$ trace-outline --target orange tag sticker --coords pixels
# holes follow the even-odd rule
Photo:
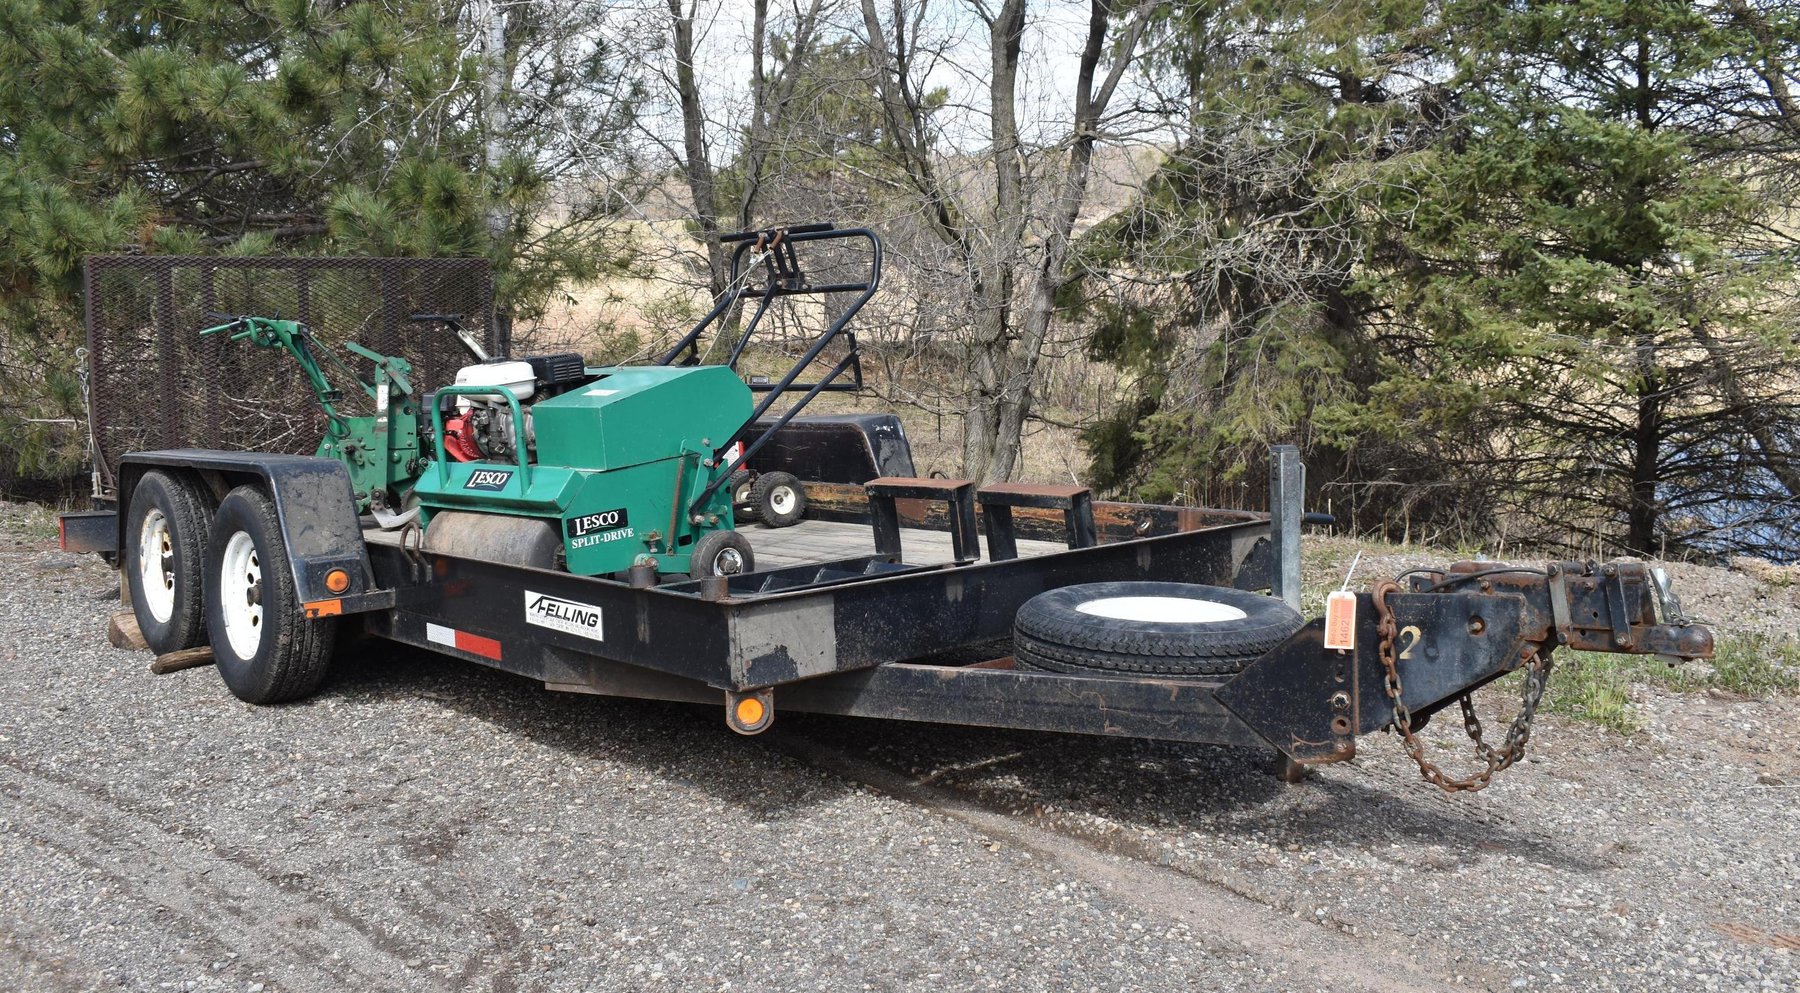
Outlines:
[[[1327,597],[1324,634],[1324,648],[1338,650],[1353,650],[1355,646],[1355,633],[1356,593],[1345,590],[1331,592]]]

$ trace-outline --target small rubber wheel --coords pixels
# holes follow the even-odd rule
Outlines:
[[[755,521],[760,519],[758,510],[753,500],[755,478],[748,469],[740,469],[733,473],[730,480],[734,517],[741,521]]]
[[[751,502],[759,519],[767,526],[775,528],[788,527],[800,521],[806,509],[806,496],[800,481],[791,473],[777,471],[759,475],[752,489]]]
[[[124,531],[124,570],[129,579],[133,613],[148,646],[159,655],[202,645],[207,638],[203,609],[203,574],[209,527],[209,509],[197,483],[185,475],[154,470],[144,474],[133,491]]]
[[[699,579],[711,576],[732,576],[754,571],[754,556],[750,541],[735,531],[717,530],[705,534],[695,543],[690,559],[690,578]]]
[[[295,590],[288,556],[272,500],[255,486],[240,486],[228,494],[215,513],[209,541],[206,574],[206,615],[209,637],[218,671],[233,694],[248,703],[269,704],[299,699],[314,693],[326,675],[336,634],[336,618],[307,619]]]
[[[1234,589],[1190,584],[1147,582],[1115,582],[1078,585],[1050,591],[1029,600],[1016,614],[1014,628],[1015,659],[1021,668],[1063,672],[1114,672],[1174,676],[1231,675],[1292,635],[1304,622],[1298,613],[1276,598]]]

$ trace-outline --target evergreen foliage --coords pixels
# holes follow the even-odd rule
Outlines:
[[[496,263],[498,300],[515,316],[528,319],[542,310],[554,288],[617,264],[621,247],[600,237],[608,204],[565,181],[624,157],[609,145],[629,121],[637,95],[618,73],[619,56],[591,30],[604,6],[576,1],[514,6],[508,18],[503,66],[481,56],[475,3],[407,0],[379,4],[336,0],[152,0],[102,4],[84,0],[0,0],[0,319],[6,330],[0,372],[11,402],[0,418],[80,416],[71,388],[81,259],[95,252],[267,254],[273,252],[490,257]],[[503,82],[493,90],[505,113],[485,114],[483,84],[491,68]]]
[[[1800,524],[1792,459],[1800,400],[1793,318],[1794,245],[1768,229],[1780,208],[1758,194],[1731,90],[1745,82],[1733,69],[1752,43],[1740,26],[1700,6],[1672,0],[1576,0],[1518,5],[1473,0],[1450,6],[1454,36],[1460,39],[1463,119],[1416,167],[1391,206],[1412,216],[1403,263],[1377,281],[1392,303],[1399,348],[1365,410],[1365,424],[1470,440],[1445,459],[1448,474],[1497,479],[1501,509],[1539,535],[1640,553],[1792,546]]]
[[[1800,407],[1791,179],[1796,119],[1782,95],[1793,57],[1792,13],[1739,1],[1712,8],[1667,0],[1453,1],[1440,5],[1375,0],[1348,4],[1222,4],[1172,15],[1168,30],[1185,40],[1193,131],[1129,211],[1089,236],[1086,302],[1101,324],[1093,352],[1138,373],[1142,388],[1088,435],[1100,481],[1150,497],[1216,497],[1259,465],[1252,454],[1270,442],[1300,442],[1332,508],[1357,527],[1434,528],[1465,538],[1518,537],[1591,550],[1730,552],[1795,547]]]

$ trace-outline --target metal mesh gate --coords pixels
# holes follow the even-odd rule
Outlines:
[[[215,323],[209,312],[297,319],[352,369],[367,377],[367,363],[342,347],[353,340],[384,354],[402,356],[413,364],[415,389],[422,393],[450,382],[459,367],[473,361],[442,324],[413,322],[412,314],[460,314],[466,327],[493,350],[492,285],[486,259],[131,256],[89,256],[84,273],[89,371],[89,411],[99,495],[112,496],[119,460],[127,452],[184,447],[312,454],[326,426],[296,363],[282,353],[197,333]],[[374,403],[329,363],[326,372],[343,396],[345,413],[370,413]]]

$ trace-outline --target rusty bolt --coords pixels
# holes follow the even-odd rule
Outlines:
[[[1472,616],[1468,623],[1468,632],[1472,635],[1480,635],[1484,633],[1486,625],[1484,619],[1479,616]]]
[[[1350,702],[1348,696],[1345,692],[1340,691],[1333,694],[1330,700],[1331,706],[1335,709],[1340,711],[1347,710]]]

